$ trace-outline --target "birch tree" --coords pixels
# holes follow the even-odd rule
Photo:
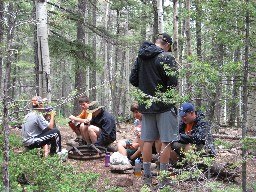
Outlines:
[[[163,9],[162,0],[157,0],[157,5],[158,21],[158,33],[161,34],[164,32],[164,24],[163,13]]]
[[[50,67],[50,60],[48,42],[48,38],[47,17],[47,0],[37,0],[36,9],[37,29],[37,34],[38,50],[39,70],[39,95],[43,97],[47,97],[50,102],[51,100],[51,88]]]
[[[179,50],[178,33],[178,0],[173,0],[173,48],[174,56],[177,62],[179,63]]]

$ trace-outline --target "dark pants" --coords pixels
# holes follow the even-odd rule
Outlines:
[[[55,154],[53,153],[61,152],[61,138],[60,131],[56,128],[52,129],[51,129],[35,137],[34,142],[34,143],[29,146],[26,146],[30,149],[38,148],[42,147],[47,144],[50,144],[51,146],[50,150],[50,154]]]

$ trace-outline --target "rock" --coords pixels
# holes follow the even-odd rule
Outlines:
[[[123,171],[133,169],[132,165],[130,164],[123,165],[119,164],[121,165],[110,165],[110,170],[113,171]]]
[[[129,175],[118,175],[116,178],[116,186],[121,187],[128,187],[133,185],[133,176]]]

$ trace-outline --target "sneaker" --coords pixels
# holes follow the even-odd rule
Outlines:
[[[143,179],[143,185],[147,185],[146,186],[150,187],[152,183],[152,177],[150,176],[144,176]]]
[[[60,158],[61,158],[62,162],[65,162],[67,160],[68,156],[68,151],[66,149],[62,149],[61,152],[59,152],[57,153]]]

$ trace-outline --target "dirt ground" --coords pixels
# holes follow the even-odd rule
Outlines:
[[[142,182],[142,177],[135,176],[131,173],[127,174],[122,174],[112,173],[109,167],[104,167],[104,158],[84,161],[80,160],[68,159],[65,163],[69,163],[76,167],[81,172],[90,172],[99,173],[100,177],[98,181],[96,186],[98,192],[104,192],[115,187],[119,187],[123,189],[124,192],[136,192],[141,190],[143,181]],[[222,163],[233,162],[239,162],[241,159],[241,150],[239,147],[239,140],[234,141],[232,140],[225,140],[232,143],[232,149],[227,151],[222,149],[222,147],[217,147],[217,155],[216,162]],[[213,191],[206,185],[207,181],[203,180],[196,180],[192,181],[179,182],[174,186],[175,191],[180,191],[184,192],[189,191]],[[60,129],[62,138],[62,148],[69,149],[70,147],[66,145],[67,141],[68,141],[76,136],[69,127],[68,129],[68,125],[57,124]],[[130,133],[132,126],[131,124],[123,124],[118,127],[117,132],[117,140],[134,137]],[[251,158],[247,163],[247,182],[254,181],[256,176],[256,158]],[[233,180],[235,181],[224,181],[218,180],[219,184],[218,188],[222,188],[225,192],[226,187],[233,184],[237,186],[241,186],[241,175]],[[241,134],[236,131],[231,132],[227,130],[227,134]],[[157,185],[154,185],[151,189],[151,191],[156,191]],[[216,181],[218,177],[213,177],[209,179],[212,181]],[[124,182],[127,187],[122,187],[123,183],[122,180],[126,180],[128,182]],[[153,178],[153,183],[157,184],[156,178]],[[241,169],[239,168],[239,174]],[[252,192],[251,188],[249,191]]]

